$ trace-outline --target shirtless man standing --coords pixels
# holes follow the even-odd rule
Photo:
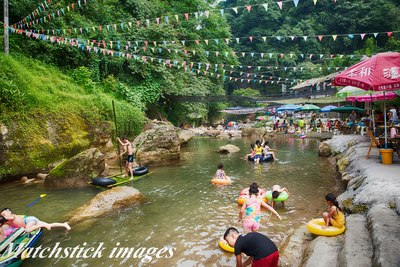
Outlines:
[[[130,141],[125,137],[123,137],[121,142],[121,138],[117,138],[120,144],[122,145],[124,150],[120,155],[121,156],[127,153],[127,155],[125,163],[125,167],[126,175],[128,175],[130,174],[132,179],[133,179],[134,171],[132,167],[134,161],[133,152],[132,146]]]

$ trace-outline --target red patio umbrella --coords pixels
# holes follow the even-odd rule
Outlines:
[[[390,100],[396,98],[397,96],[395,93],[391,92],[384,93],[380,92],[379,93],[375,93],[370,95],[366,95],[350,96],[346,97],[346,101],[353,102],[370,102],[386,100]]]
[[[350,67],[338,75],[333,80],[333,85],[340,86],[345,86],[349,85],[366,90],[379,91],[383,91],[400,90],[400,53],[396,52],[388,52],[386,53],[380,53],[373,56]],[[386,116],[384,116],[385,132],[385,145],[387,142],[387,137]],[[384,107],[384,114],[386,114],[386,107]],[[385,99],[385,92],[384,97]]]
[[[350,67],[338,75],[333,80],[333,84],[337,86],[345,86],[349,85],[366,90],[381,91],[400,90],[400,53],[396,52],[389,52],[387,53],[380,53],[373,56]]]

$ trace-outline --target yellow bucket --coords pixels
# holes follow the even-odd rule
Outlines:
[[[393,153],[393,149],[380,149],[379,151],[382,156],[382,164],[388,165],[392,164]]]

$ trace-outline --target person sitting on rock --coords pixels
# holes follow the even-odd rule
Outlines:
[[[344,215],[341,210],[334,194],[330,193],[325,196],[325,199],[330,208],[329,207],[329,212],[324,212],[322,215],[325,222],[325,226],[322,227],[325,228],[329,226],[333,226],[338,228],[342,228],[343,227],[345,223],[345,219]]]

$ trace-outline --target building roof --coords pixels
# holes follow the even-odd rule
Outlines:
[[[293,90],[298,90],[311,86],[324,82],[331,82],[329,81],[341,72],[334,72],[336,73],[332,73],[326,76],[310,79],[307,80],[294,86],[289,89]]]

